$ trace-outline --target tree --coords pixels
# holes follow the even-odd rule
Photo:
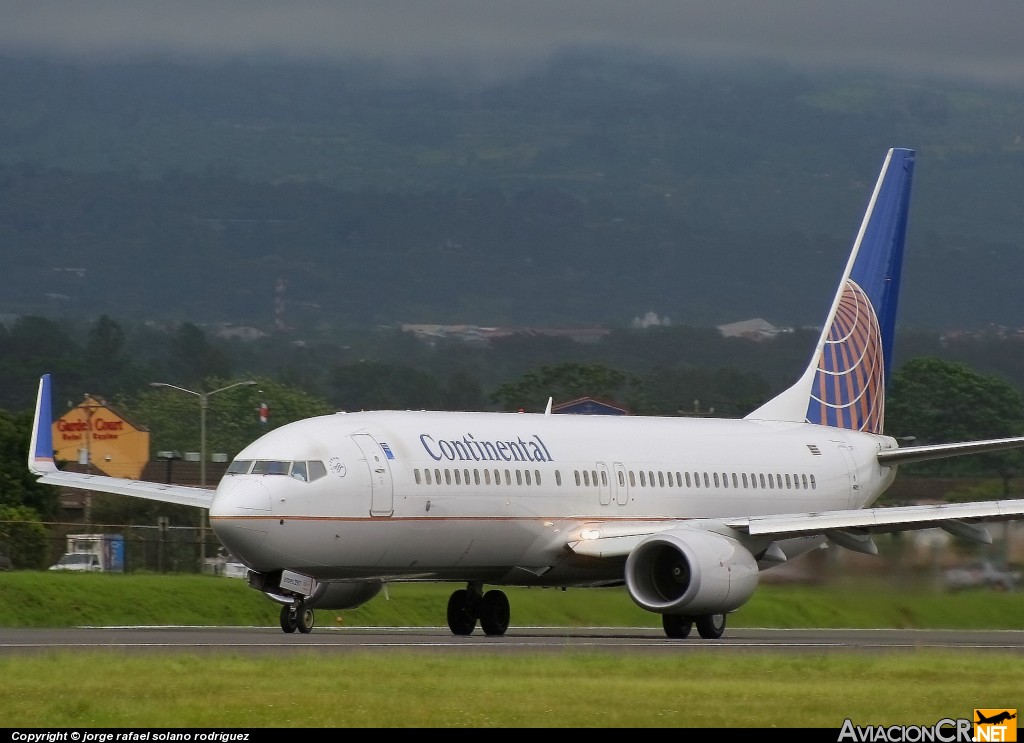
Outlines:
[[[223,452],[233,457],[240,450],[267,431],[298,419],[332,412],[332,408],[324,401],[308,394],[297,388],[264,379],[258,379],[258,386],[239,386],[209,396],[206,420],[207,452]],[[200,418],[201,410],[199,396],[168,388],[148,388],[132,398],[118,404],[133,420],[149,429],[151,437],[151,452],[164,450],[199,451],[201,443]],[[199,387],[193,388],[195,392],[216,390],[241,380],[210,377],[203,380]],[[260,422],[259,409],[262,402],[267,404],[270,414],[266,424]]]
[[[167,372],[183,381],[181,386],[188,386],[209,377],[228,377],[231,373],[230,362],[222,350],[210,343],[202,329],[192,323],[186,322],[181,324],[171,339],[169,350],[170,357],[167,363]]]
[[[335,367],[330,376],[331,398],[341,410],[351,411],[381,409],[443,409],[443,391],[437,379],[429,373],[403,365],[374,362],[362,362]]]
[[[885,426],[887,434],[897,437],[913,437],[916,443],[935,443],[1015,436],[1024,433],[1024,397],[1011,385],[998,377],[979,374],[964,364],[944,361],[934,357],[921,357],[910,361],[893,374],[887,398]],[[1011,469],[1020,471],[1021,455],[1015,451],[924,462],[913,465],[915,473],[932,475],[999,474]]]
[[[29,509],[34,513],[37,520],[54,518],[58,510],[58,501],[56,491],[53,487],[39,484],[27,468],[28,452],[31,436],[32,414],[26,413],[14,415],[0,410],[0,505],[17,508],[23,507]]]
[[[14,567],[26,569],[41,569],[46,567],[48,560],[47,533],[36,512],[29,507],[0,505],[0,551],[9,557]]]
[[[538,412],[544,410],[549,398],[561,402],[585,396],[629,403],[630,397],[638,391],[638,381],[625,373],[597,363],[585,364],[569,362],[552,366],[545,366],[536,371],[527,372],[518,381],[502,384],[491,396],[492,401],[508,412],[523,409]]]

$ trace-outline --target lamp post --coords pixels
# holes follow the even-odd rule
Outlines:
[[[253,386],[259,384],[254,379],[238,382],[213,390],[200,392],[164,382],[151,382],[149,386],[171,388],[198,397],[200,402],[200,486],[206,488],[207,430],[206,424],[209,396],[240,386]],[[206,551],[205,546],[207,513],[203,511],[200,521],[200,567],[201,571],[205,561]]]

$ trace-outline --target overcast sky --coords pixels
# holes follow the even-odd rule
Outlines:
[[[956,77],[1000,83],[1024,84],[1024,0],[621,0],[0,0],[0,55],[120,55],[159,52],[199,57],[244,53],[303,58],[362,56],[400,64],[517,69],[568,45],[612,44],[634,46],[660,53],[675,53],[745,61],[761,59],[801,64]]]

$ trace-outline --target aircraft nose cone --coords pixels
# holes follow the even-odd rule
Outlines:
[[[243,476],[234,481],[221,484],[218,488],[209,512],[211,528],[224,546],[235,555],[250,564],[255,562],[260,548],[267,538],[268,519],[272,516],[270,494],[260,481]]]

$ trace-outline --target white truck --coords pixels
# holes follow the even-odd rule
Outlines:
[[[67,539],[66,551],[57,562],[48,569],[56,571],[103,572],[124,572],[124,536],[115,534],[68,534]]]

